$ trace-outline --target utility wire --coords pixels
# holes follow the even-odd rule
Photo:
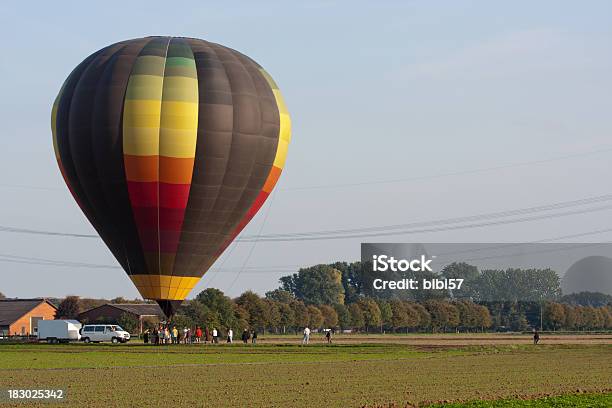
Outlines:
[[[256,239],[252,245],[247,256],[244,261],[241,268],[234,278],[232,282],[226,291],[229,292],[233,287],[244,270],[252,255],[256,246],[258,241]],[[273,204],[276,195],[274,190],[270,198],[270,202],[267,209],[257,235],[261,236],[265,226]]]
[[[579,210],[533,216],[496,221],[495,220],[517,216],[541,213],[549,211],[569,208],[612,201],[612,194],[604,195],[544,205],[490,213],[484,213],[475,215],[411,223],[348,229],[329,230],[292,233],[245,235],[235,240],[235,242],[252,242],[256,241],[271,242],[352,238],[398,235],[481,227],[485,226],[507,224],[582,214],[610,209],[610,205]],[[99,235],[89,234],[81,234],[53,231],[22,228],[7,226],[0,226],[0,232],[31,234],[51,236],[61,236],[77,238],[92,238],[99,239]],[[485,222],[478,222],[484,220],[494,220]],[[471,221],[471,224],[464,224]]]
[[[418,229],[412,229],[370,233],[358,233],[342,235],[330,235],[316,236],[296,237],[274,238],[267,238],[264,236],[259,238],[259,242],[281,242],[300,241],[323,240],[333,240],[355,238],[377,237],[403,235],[446,231],[468,229],[526,222],[546,219],[550,219],[567,216],[584,214],[593,212],[609,210],[612,209],[612,205],[608,205],[589,209],[549,214],[539,215],[535,216],[485,222],[477,222],[469,224],[447,226]],[[249,239],[244,239],[240,242],[253,242]]]
[[[111,269],[123,269],[119,266],[113,265],[93,264],[80,262],[76,262],[53,259],[21,256],[6,254],[0,254],[0,262],[4,262],[52,266]],[[489,249],[496,249],[515,246],[519,246],[534,243],[541,243],[571,238],[601,234],[607,232],[612,232],[612,228],[607,228],[573,234],[565,235],[542,239],[526,243],[514,244],[514,243],[497,246],[442,253],[435,255],[439,258],[461,253],[468,253],[481,251]],[[230,272],[248,271],[249,274],[264,273],[293,273],[303,265],[293,265],[250,266],[231,268],[218,268],[219,271]],[[574,244],[578,246],[589,245],[599,245],[608,243],[583,243],[585,244]],[[482,259],[486,258],[472,258],[471,260]]]
[[[390,225],[361,228],[329,230],[293,233],[268,234],[261,236],[253,236],[245,235],[240,238],[241,241],[248,241],[255,237],[264,239],[318,236],[373,232],[377,232],[393,230],[405,230],[420,227],[424,227],[453,224],[475,221],[486,219],[495,219],[561,209],[604,202],[612,200],[612,194],[605,195],[587,198],[532,207],[516,209],[492,213],[488,213],[429,221]]]

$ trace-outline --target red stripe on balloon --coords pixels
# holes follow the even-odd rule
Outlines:
[[[248,211],[231,234],[229,239],[226,240],[220,248],[215,254],[216,257],[220,256],[223,251],[227,248],[236,237],[240,233],[256,214],[260,209],[268,198],[270,194],[264,191],[260,191],[256,199]]]

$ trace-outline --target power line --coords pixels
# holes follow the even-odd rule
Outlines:
[[[6,226],[0,226],[0,232],[7,232],[27,234],[43,235],[52,236],[60,236],[78,238],[91,238],[100,239],[99,235],[91,234],[82,234],[62,232],[42,230],[22,228]]]
[[[256,239],[252,245],[247,256],[244,261],[240,270],[226,291],[231,290],[244,270],[252,255],[254,251],[258,241]],[[270,202],[261,225],[258,232],[257,236],[261,236],[265,226],[272,207],[273,202],[276,195],[275,192],[272,192],[272,196],[270,198]]]
[[[0,262],[4,262],[53,266],[88,268],[115,269],[123,269],[119,266],[115,265],[94,264],[43,258],[21,256],[6,254],[0,254]],[[605,228],[596,230],[542,239],[525,243],[513,243],[497,246],[442,253],[436,255],[439,257],[461,253],[476,252],[489,249],[496,249],[523,245],[535,243],[540,243],[578,237],[601,234],[607,232],[611,232],[612,228]],[[241,273],[246,271],[248,274],[269,273],[292,273],[304,266],[295,264],[293,265],[248,266],[229,268],[217,268],[218,271],[222,271],[228,273],[234,272]],[[603,243],[585,243],[576,245],[600,245]]]
[[[260,237],[259,242],[279,242],[300,241],[323,240],[331,240],[355,238],[377,237],[388,236],[404,235],[422,233],[427,233],[467,229],[492,226],[518,223],[576,215],[584,214],[599,211],[603,211],[612,209],[611,205],[576,211],[566,211],[566,212],[519,218],[486,222],[478,222],[469,224],[408,230],[401,230],[385,232],[367,233],[359,233],[343,235],[334,235],[276,238],[270,238]],[[242,242],[252,242],[249,240],[242,240]]]
[[[509,210],[497,212],[458,217],[429,221],[390,225],[361,228],[316,231],[300,233],[289,233],[269,234],[261,236],[252,236],[246,235],[241,237],[241,241],[247,241],[255,237],[267,239],[332,235],[386,231],[393,230],[402,230],[420,227],[454,224],[466,222],[477,221],[483,219],[495,219],[561,209],[604,202],[612,200],[612,194],[605,195],[587,198],[532,207]]]
[[[553,210],[558,210],[605,202],[612,200],[612,193],[599,196],[518,209],[489,213],[421,222],[349,229],[314,231],[299,233],[288,233],[257,235],[246,235],[239,238],[235,242],[252,242],[256,241],[269,242],[358,238],[435,232],[509,224],[581,214],[611,209],[610,205],[577,210],[537,215],[519,218],[508,218],[518,216],[543,213]],[[77,238],[94,238],[99,239],[99,235],[87,234],[80,234],[43,230],[39,230],[4,226],[0,226],[0,232],[32,234],[51,236],[63,236]],[[193,232],[189,234],[207,234]]]
[[[521,243],[506,243],[477,248],[473,248],[441,253],[436,253],[437,258],[447,257],[451,255],[479,252],[500,249],[504,249],[534,244],[550,242],[593,235],[600,234],[608,232],[612,232],[612,228],[607,228],[586,232],[571,234],[560,236]]]

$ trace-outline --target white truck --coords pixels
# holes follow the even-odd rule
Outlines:
[[[75,341],[79,341],[81,337],[80,332],[82,326],[80,322],[76,320],[42,320],[38,322],[38,337],[39,341],[46,341],[49,343],[55,343]]]

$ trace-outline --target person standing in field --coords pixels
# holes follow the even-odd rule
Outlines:
[[[230,328],[228,328],[227,335],[227,343],[232,343],[233,341],[233,330]]]
[[[211,333],[208,327],[205,327],[205,344],[209,342],[212,342]]]
[[[254,329],[252,333],[252,344],[256,344],[257,342],[257,338],[258,334],[256,329]]]
[[[539,343],[540,337],[538,330],[536,329],[533,336],[534,345],[537,345]]]
[[[170,344],[171,336],[170,330],[169,327],[166,326],[164,330],[164,343],[166,344]]]
[[[195,336],[195,342],[199,344],[201,342],[202,334],[202,329],[198,326],[196,327]]]
[[[244,344],[247,344],[250,336],[249,337],[249,333],[247,329],[244,329],[241,337]]]
[[[307,327],[306,326],[303,332],[303,337],[302,344],[308,345],[309,343],[310,333],[310,329]]]
[[[217,344],[218,342],[218,332],[216,328],[213,328],[212,333],[213,343]]]
[[[172,333],[171,331],[171,336],[172,344],[177,344],[178,342],[178,337],[179,333],[176,327],[177,326],[173,326]]]
[[[332,332],[330,328],[326,333],[325,338],[326,336],[327,343],[330,344],[332,343]]]

